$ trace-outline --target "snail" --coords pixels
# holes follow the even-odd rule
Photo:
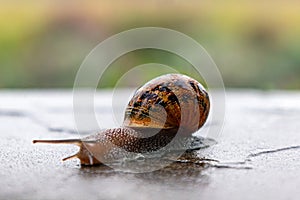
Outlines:
[[[185,75],[179,74],[166,74],[151,80],[137,90],[129,102],[126,109],[123,123],[121,127],[108,129],[99,132],[81,139],[51,140],[34,140],[33,143],[71,144],[74,144],[80,147],[78,153],[63,159],[63,161],[77,157],[82,165],[87,165],[102,164],[101,160],[112,155],[116,147],[120,148],[128,152],[142,153],[155,151],[168,145],[177,134],[179,139],[189,137],[203,126],[207,119],[209,114],[210,105],[209,96],[202,85],[194,79]]]

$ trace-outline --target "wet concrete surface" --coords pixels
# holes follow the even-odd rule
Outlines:
[[[216,145],[197,151],[198,157],[206,159],[198,162],[177,162],[166,168],[148,173],[127,173],[116,171],[105,166],[89,167],[80,167],[78,160],[73,160],[62,162],[61,159],[76,152],[78,147],[70,145],[32,145],[32,139],[47,139],[70,138],[78,137],[74,124],[72,106],[72,91],[19,91],[0,91],[0,199],[148,199],[292,199],[299,199],[300,173],[300,92],[273,91],[269,92],[250,90],[227,90],[226,116],[225,125]],[[110,109],[110,91],[102,91],[97,94],[96,101],[96,112],[102,113],[105,117],[100,118],[105,126],[111,127],[113,119]]]

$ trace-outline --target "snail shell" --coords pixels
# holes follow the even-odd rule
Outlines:
[[[100,164],[102,159],[106,160],[110,156],[115,152],[116,147],[120,148],[129,152],[141,153],[155,151],[169,144],[178,133],[181,138],[190,136],[202,127],[208,117],[210,107],[210,103],[208,94],[200,83],[193,79],[187,76],[179,74],[168,74],[156,78],[150,81],[136,91],[129,103],[125,111],[124,121],[122,126],[118,128],[107,129],[81,139],[61,140],[34,140],[33,143],[61,143],[78,145],[80,148],[79,152],[62,160],[74,158],[79,158],[82,164],[87,165]]]

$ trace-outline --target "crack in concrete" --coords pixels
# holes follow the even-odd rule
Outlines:
[[[275,153],[285,151],[300,149],[300,145],[295,145],[291,146],[279,148],[264,150],[254,153],[249,153],[243,161],[229,162],[225,162],[219,161],[215,164],[211,164],[212,167],[219,168],[239,169],[253,169],[253,166],[247,164],[252,161],[252,158],[258,157],[262,155]]]
[[[6,111],[0,110],[0,116],[4,116],[5,118],[5,116],[10,117],[26,117],[26,114],[22,112],[16,111],[12,111],[8,110]]]
[[[29,119],[36,124],[45,128],[50,132],[61,132],[69,134],[77,134],[77,131],[74,129],[69,129],[62,127],[52,127],[46,123],[40,120],[31,113],[22,111],[6,110],[0,110],[0,116],[9,117],[14,117],[27,118]],[[84,132],[83,134],[85,134]]]
[[[274,153],[284,151],[298,149],[300,149],[300,145],[294,145],[296,146],[291,146],[279,148],[266,150],[260,151],[256,153],[252,153],[247,156],[246,159],[246,160],[251,158],[260,156],[266,154]]]

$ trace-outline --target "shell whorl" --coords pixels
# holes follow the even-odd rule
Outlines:
[[[190,135],[203,126],[208,116],[210,107],[209,96],[200,83],[193,79],[187,76],[179,74],[167,74],[154,79],[150,81],[136,91],[129,103],[126,109],[123,126],[132,128],[139,127],[146,127],[164,129],[181,129],[181,134],[186,135]]]

